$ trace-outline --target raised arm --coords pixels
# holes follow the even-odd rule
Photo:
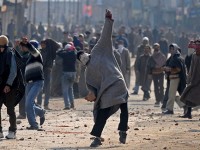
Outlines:
[[[112,47],[112,32],[113,24],[114,20],[112,19],[112,15],[111,11],[106,9],[105,17],[105,21],[101,35],[101,36],[96,46],[100,48],[101,47]]]

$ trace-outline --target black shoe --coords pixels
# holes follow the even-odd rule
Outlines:
[[[170,114],[174,114],[174,112],[169,110],[167,110],[162,113],[167,115]]]
[[[138,95],[138,92],[134,92],[132,93],[130,94],[132,95]]]
[[[100,138],[98,138],[96,137],[91,144],[90,147],[100,147],[98,146],[102,145]]]
[[[66,107],[62,110],[70,110],[70,107]]]
[[[179,117],[181,118],[185,118],[192,119],[192,115],[187,113],[182,116]]]
[[[125,131],[120,131],[119,134],[119,139],[120,143],[126,144],[124,143],[126,143],[126,139],[127,135]]]
[[[19,116],[18,115],[16,119],[26,119],[26,116],[20,115]]]
[[[147,101],[151,98],[146,97],[145,98],[144,96],[143,101]]]
[[[45,121],[45,111],[46,112],[43,108],[43,114],[44,114],[41,118],[40,116],[40,125],[43,125]]]
[[[71,103],[71,104],[70,108],[74,109],[75,108],[74,103]]]
[[[30,126],[31,127],[26,127],[27,130],[38,130],[39,128],[38,127]]]

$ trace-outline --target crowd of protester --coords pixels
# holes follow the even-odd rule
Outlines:
[[[29,20],[24,24],[20,32],[15,32],[15,24],[12,19],[7,28],[7,36],[0,35],[0,47],[1,51],[0,56],[2,58],[0,71],[1,107],[4,102],[7,106],[8,114],[10,117],[10,126],[8,135],[6,136],[9,140],[15,138],[16,130],[16,119],[28,119],[30,126],[26,129],[33,130],[39,129],[39,125],[36,121],[36,116],[40,116],[40,126],[45,122],[45,110],[52,110],[49,106],[51,97],[63,97],[64,101],[64,110],[75,109],[74,98],[85,97],[89,92],[86,86],[86,79],[93,78],[92,74],[85,79],[85,72],[91,52],[95,45],[100,41],[103,31],[103,25],[99,25],[94,27],[73,26],[66,31],[59,27],[54,26],[48,29],[43,26],[41,21],[38,26],[31,24]],[[112,37],[112,46],[118,67],[122,74],[127,87],[132,91],[131,95],[138,95],[140,88],[143,92],[143,101],[150,100],[153,90],[155,95],[155,107],[161,107],[163,115],[174,114],[174,101],[184,110],[182,118],[192,118],[191,112],[193,107],[198,105],[198,103],[188,100],[185,90],[189,84],[193,80],[194,72],[190,72],[191,68],[195,71],[195,64],[197,60],[193,60],[192,55],[196,59],[198,53],[194,51],[199,49],[198,33],[177,33],[171,28],[156,28],[152,29],[147,26],[139,26],[131,27],[122,26],[113,28]],[[17,81],[15,81],[17,76],[19,65],[14,62],[16,55],[13,51],[17,51],[23,61],[21,71],[25,79],[26,92],[19,104],[19,115],[17,118],[14,109],[16,102],[8,102],[8,99],[14,99],[17,91]],[[135,83],[134,87],[130,87],[131,78],[131,74],[135,75]],[[84,53],[85,57],[76,59],[78,51]],[[0,127],[0,138],[4,137],[1,125]],[[11,94],[5,97],[5,93],[9,93],[12,90]],[[102,65],[107,66],[106,62],[102,61]],[[151,86],[152,81],[154,85],[154,91]],[[5,70],[7,65],[10,70]],[[189,76],[190,81],[187,80],[187,76]],[[133,68],[131,63],[134,60]],[[101,45],[105,46],[106,42]],[[164,84],[165,79],[167,84]]]

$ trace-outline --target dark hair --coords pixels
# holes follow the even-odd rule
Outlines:
[[[80,56],[85,52],[81,50],[77,52],[77,58],[80,62]]]
[[[46,44],[46,42],[47,41],[43,40],[39,43],[42,44]]]

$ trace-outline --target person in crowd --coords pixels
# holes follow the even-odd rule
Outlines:
[[[154,89],[155,97],[156,101],[154,106],[157,107],[159,107],[163,100],[164,96],[164,70],[163,68],[166,62],[166,58],[164,54],[160,51],[160,45],[158,43],[154,43],[153,47],[154,51],[153,54],[150,59],[148,64],[149,66],[150,73],[152,76],[153,81],[154,85]]]
[[[24,77],[25,72],[25,69],[26,63],[29,57],[29,52],[25,51],[24,52],[20,45],[21,39],[16,39],[15,42],[14,48],[18,53],[19,51],[19,53],[21,57],[21,61],[23,62],[21,66],[21,70]],[[17,119],[26,119],[25,103],[25,94],[19,103],[19,116],[18,114]]]
[[[86,82],[89,92],[85,99],[91,102],[94,102],[94,107],[93,111],[94,117],[94,121],[95,123],[92,130],[90,134],[96,136],[90,146],[91,147],[97,147],[102,145],[101,136],[104,127],[108,118],[120,108],[121,110],[120,118],[120,122],[118,127],[119,133],[119,142],[125,144],[126,142],[127,133],[126,132],[128,128],[128,108],[127,104],[128,96],[128,92],[125,81],[121,72],[118,64],[114,55],[112,41],[112,33],[113,23],[112,14],[110,10],[106,10],[105,17],[105,21],[101,36],[99,40],[92,50],[90,54],[80,50],[77,54],[77,59],[84,65],[86,65]]]
[[[50,92],[50,85],[51,75],[53,64],[53,62],[56,57],[56,52],[59,48],[60,46],[57,42],[52,39],[47,39],[43,41],[41,41],[41,54],[43,59],[43,63],[44,79],[44,85],[43,89],[39,94],[37,98],[37,104],[41,106],[42,104],[42,93],[44,92],[45,95],[44,100],[44,109],[46,110],[50,110],[49,106]]]
[[[118,51],[121,57],[120,57],[122,62],[121,63],[121,67],[120,67],[126,83],[128,89],[130,86],[130,76],[131,76],[130,74],[131,70],[130,57],[129,50],[126,48],[125,48],[122,40],[121,40],[119,41],[118,42],[118,47],[117,51]]]
[[[144,49],[148,44],[149,46],[149,39],[146,37],[145,36],[142,40],[142,44],[137,47],[137,51],[136,58],[134,65],[135,75],[136,79],[135,77],[135,87],[133,88],[134,90],[132,94],[135,95],[137,95],[139,91],[140,80],[140,76],[139,71],[137,65],[138,67],[138,61],[141,55],[144,54]]]
[[[167,33],[164,35],[163,36],[167,38],[165,39],[169,42],[167,43],[174,43],[175,41],[175,33],[173,32],[171,27],[169,27]],[[168,53],[168,49],[167,47],[167,51]]]
[[[143,99],[144,101],[149,100],[150,96],[150,86],[152,81],[152,77],[149,72],[148,65],[151,55],[151,47],[148,45],[147,44],[144,48],[144,54],[143,54],[139,57],[138,62],[136,68],[138,71],[140,75],[140,85],[142,86],[141,88],[144,93],[143,95]]]
[[[7,113],[9,116],[9,120],[10,126],[8,130],[8,134],[6,136],[7,139],[15,139],[16,137],[16,132],[17,128],[16,121],[16,115],[15,110],[17,89],[17,66],[15,57],[13,51],[8,47],[8,43],[9,43],[8,39],[5,35],[1,35],[0,38],[0,83],[0,109],[2,109],[2,106],[4,103],[7,108]],[[1,111],[0,114],[0,138],[4,138],[4,136],[2,128],[2,124]]]
[[[165,39],[164,35],[161,35],[161,39],[159,41],[160,48],[161,52],[165,55],[166,58],[168,58],[168,42],[166,38]]]
[[[9,38],[13,43],[13,41],[15,37],[15,24],[14,19],[11,19],[11,20],[7,27],[7,33],[9,37]]]
[[[144,37],[148,37],[149,41],[149,42],[152,46],[153,42],[152,44],[153,40],[153,35],[151,30],[149,26],[146,26],[145,31],[144,29],[143,35]]]
[[[130,51],[132,55],[132,58],[136,57],[135,56],[135,45],[136,37],[135,28],[133,27],[131,27],[131,31],[128,35],[129,47],[128,48]]]
[[[85,38],[83,34],[79,34],[78,38],[82,46],[81,50],[83,50],[89,53],[90,53],[89,50],[89,46],[87,42],[86,43]]]
[[[76,75],[76,51],[74,46],[73,43],[68,43],[63,50],[58,51],[57,54],[59,56],[62,58],[62,65],[63,67],[62,72],[63,70],[62,79],[62,89],[64,100],[65,107],[64,110],[69,110],[71,108],[75,108],[74,103],[74,98],[73,85],[75,81]]]
[[[180,47],[182,51],[182,55],[185,57],[187,54],[187,48],[189,41],[188,35],[184,32],[182,32],[180,38],[179,36],[178,44]]]
[[[184,90],[181,96],[180,100],[187,106],[187,110],[183,116],[180,117],[185,118],[191,119],[192,117],[192,107],[200,106],[199,105],[199,96],[200,96],[198,92],[199,92],[200,81],[199,78],[200,72],[198,66],[199,68],[200,62],[200,41],[196,40],[198,41],[190,41],[189,45],[188,46],[188,54],[186,57],[185,60],[187,60],[186,63],[189,63],[186,65],[188,69],[187,83],[187,87]],[[188,55],[189,60],[186,59]]]
[[[187,70],[187,74],[188,74],[190,70],[191,62],[193,54],[195,51],[196,45],[194,41],[190,41],[190,43],[188,45],[188,52],[185,58],[185,63]]]
[[[45,110],[35,104],[35,99],[38,95],[41,90],[42,90],[44,82],[43,63],[42,56],[38,50],[39,42],[35,40],[28,41],[26,38],[23,38],[22,42],[20,42],[21,48],[22,46],[23,51],[27,52],[28,50],[29,54],[29,57],[26,63],[25,71],[26,91],[26,100],[25,107],[28,121],[30,125],[30,126],[26,128],[29,130],[38,130],[39,128],[39,126],[36,120],[36,116],[39,116],[40,118],[40,125],[44,125],[43,124],[45,121]]]
[[[56,56],[55,61],[52,69],[52,73],[51,88],[51,92],[50,92],[52,97],[61,97],[62,95],[62,90],[59,89],[62,89],[61,84],[61,78],[60,78],[62,75],[62,58],[57,55]],[[60,47],[58,50],[58,51],[62,49],[63,49],[63,47],[62,43],[59,43]]]
[[[127,48],[128,48],[129,44],[127,37],[127,34],[125,32],[125,26],[123,26],[119,29],[118,34],[115,39],[115,40],[117,44],[119,40],[122,40],[124,43],[124,47]]]
[[[44,38],[45,30],[44,26],[43,26],[42,22],[40,22],[37,29],[39,34],[40,34],[42,39]]]
[[[162,112],[165,114],[174,114],[174,110],[173,112],[174,106],[174,102],[178,100],[176,96],[176,93],[178,90],[179,94],[180,95],[181,95],[183,91],[186,86],[186,70],[184,60],[181,56],[180,49],[177,44],[173,43],[169,45],[169,51],[171,55],[168,59],[164,68],[164,69],[166,73],[169,78],[169,87],[168,98],[166,107],[166,111]]]

